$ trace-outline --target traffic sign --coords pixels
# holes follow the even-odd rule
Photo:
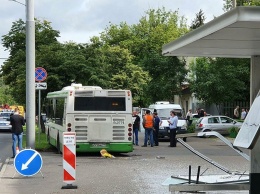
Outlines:
[[[43,90],[47,89],[47,83],[45,82],[39,82],[35,83],[35,89],[38,90]]]
[[[45,69],[41,67],[37,67],[35,70],[35,81],[41,82],[45,80],[47,77],[47,73]]]
[[[42,158],[40,154],[36,151],[32,149],[24,149],[17,154],[14,159],[14,166],[17,172],[22,175],[25,176],[32,176],[38,173],[40,170],[42,166]]]

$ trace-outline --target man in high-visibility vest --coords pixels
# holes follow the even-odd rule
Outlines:
[[[143,118],[143,126],[145,130],[145,134],[144,145],[141,147],[147,147],[147,144],[148,138],[149,136],[151,146],[152,148],[154,143],[153,140],[153,131],[154,121],[153,114],[152,116],[150,110],[146,110],[146,113]]]

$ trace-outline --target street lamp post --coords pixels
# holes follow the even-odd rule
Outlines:
[[[34,0],[26,0],[26,4],[20,2],[16,0],[9,0],[18,3],[25,6],[26,8],[26,147],[34,149],[35,147],[35,31],[34,10]]]
[[[35,31],[34,10],[34,0],[26,0],[26,147],[34,149],[35,147]]]

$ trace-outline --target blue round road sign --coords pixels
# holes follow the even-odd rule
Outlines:
[[[37,67],[35,70],[35,81],[41,82],[45,80],[47,77],[47,73],[45,69],[41,67]]]
[[[17,154],[14,159],[14,166],[17,172],[22,175],[25,176],[32,176],[38,173],[40,170],[42,166],[42,158],[40,154],[36,151],[32,149],[24,149]]]

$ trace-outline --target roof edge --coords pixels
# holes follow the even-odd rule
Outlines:
[[[239,6],[224,14],[214,19],[202,26],[194,30],[175,40],[162,46],[162,55],[167,56],[173,56],[169,54],[175,50],[180,48],[191,43],[204,37],[217,31],[234,23],[238,21],[260,21],[260,7],[258,6],[252,7],[254,6]]]

